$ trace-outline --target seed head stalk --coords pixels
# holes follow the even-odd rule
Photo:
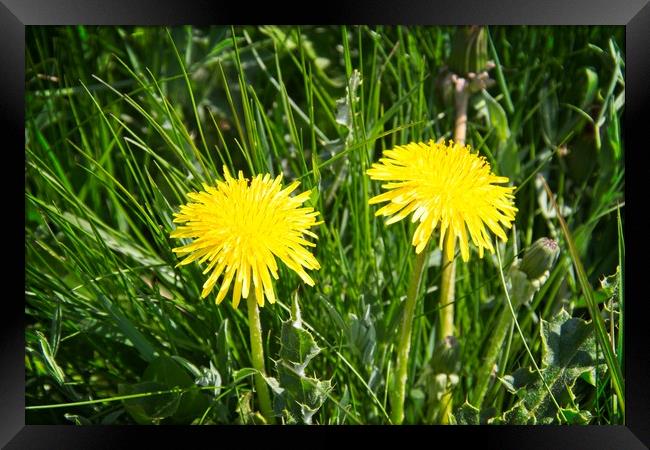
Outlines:
[[[252,290],[247,300],[252,363],[257,372],[254,376],[255,385],[260,409],[268,424],[274,424],[275,420],[270,397],[268,387],[264,378],[266,374],[265,370],[263,346],[261,324],[255,291]]]
[[[455,288],[455,261],[453,256],[447,258],[447,252],[443,251],[441,284],[440,285],[440,300],[438,338],[438,342],[442,342],[446,337],[454,335],[454,310]],[[454,89],[455,106],[456,110],[454,140],[461,145],[465,145],[467,125],[467,114],[468,102],[470,94],[467,80],[460,77],[455,80]],[[447,392],[442,395],[440,402],[440,423],[445,424],[449,424],[449,416],[452,410],[452,392]],[[455,236],[448,234],[445,239],[455,239]],[[442,247],[446,248],[447,242]]]

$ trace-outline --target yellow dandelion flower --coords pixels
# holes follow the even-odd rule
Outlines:
[[[248,298],[249,290],[253,288],[260,307],[264,305],[264,296],[273,304],[275,299],[271,278],[278,279],[277,258],[298,274],[306,284],[315,285],[312,279],[304,269],[320,269],[317,259],[304,247],[316,245],[304,239],[303,235],[318,237],[308,229],[321,223],[316,221],[318,214],[312,207],[299,207],[310,197],[310,190],[293,197],[289,196],[299,185],[298,180],[281,189],[282,175],[272,179],[270,174],[254,176],[250,182],[240,171],[236,180],[224,165],[224,181],[217,181],[216,186],[203,185],[204,191],[188,193],[191,202],[181,206],[180,211],[174,215],[174,223],[183,223],[169,235],[173,238],[190,238],[195,239],[190,243],[172,250],[179,255],[187,255],[178,265],[185,265],[197,260],[200,264],[208,262],[203,274],[210,274],[204,284],[201,297],[205,298],[212,290],[219,277],[224,274],[216,300],[218,305],[224,299],[234,279],[233,306],[237,307],[241,297]]]
[[[491,172],[489,163],[484,158],[470,152],[469,146],[462,146],[451,141],[447,144],[431,141],[427,143],[412,143],[386,151],[378,163],[374,163],[367,173],[372,179],[388,182],[382,186],[387,191],[370,199],[369,204],[389,202],[377,211],[375,215],[392,216],[387,220],[387,224],[395,223],[412,213],[412,222],[420,222],[411,240],[418,254],[424,249],[437,225],[440,224],[440,248],[442,249],[446,233],[450,236],[443,250],[450,261],[453,257],[458,239],[463,260],[469,260],[468,234],[482,258],[485,249],[494,252],[493,245],[485,226],[504,241],[508,239],[502,227],[510,228],[517,210],[514,206],[514,187],[495,185],[509,182],[508,178],[496,176]]]

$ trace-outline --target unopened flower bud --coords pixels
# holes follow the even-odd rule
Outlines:
[[[552,268],[559,254],[560,250],[557,242],[551,239],[545,237],[537,240],[529,247],[525,253],[520,266],[518,270],[525,273],[531,282],[540,278],[548,272]]]

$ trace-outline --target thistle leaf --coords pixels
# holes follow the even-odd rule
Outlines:
[[[287,423],[296,423],[311,424],[313,416],[324,403],[331,388],[331,381],[324,381],[306,376],[306,368],[310,361],[321,351],[310,332],[303,328],[299,310],[298,302],[296,297],[293,307],[291,319],[282,323],[279,358],[276,362],[276,368],[278,375],[278,382],[274,379],[266,379],[272,388],[275,395],[274,408],[277,414],[284,415]]]
[[[520,368],[502,381],[510,391],[515,393],[521,399],[501,417],[504,422],[514,424],[552,423],[562,417],[555,403],[560,401],[573,387],[577,379],[583,374],[592,370],[603,363],[602,357],[597,354],[596,342],[592,324],[579,318],[572,318],[564,309],[550,322],[542,320],[540,329],[542,342],[542,363],[540,371],[546,385],[542,382],[538,373],[527,368]],[[580,421],[585,420],[586,416],[573,409],[572,418]],[[563,420],[570,420],[565,414]],[[568,410],[563,407],[563,412]]]

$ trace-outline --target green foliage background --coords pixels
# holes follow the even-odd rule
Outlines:
[[[397,327],[414,253],[410,241],[412,226],[407,220],[386,227],[366,201],[381,189],[364,174],[384,149],[409,142],[452,137],[455,111],[442,83],[455,27],[275,27],[147,28],[145,27],[28,27],[26,63],[26,356],[26,423],[254,423],[261,420],[252,394],[246,313],[199,297],[203,278],[196,264],[175,268],[172,216],[188,192],[221,178],[223,164],[249,175],[264,172],[301,180],[303,189],[316,188],[310,202],[324,217],[315,254],[321,265],[314,288],[303,286],[296,275],[282,268],[276,290],[280,301],[261,310],[267,367],[277,406],[288,411],[284,421],[327,424],[388,423],[388,396]],[[471,98],[467,142],[516,185],[516,228],[500,251],[504,270],[521,250],[543,235],[558,239],[562,252],[547,282],[517,317],[528,347],[546,374],[572,375],[554,393],[565,414],[550,406],[539,379],[526,379],[532,361],[517,331],[511,327],[488,394],[479,412],[470,402],[494,322],[506,304],[498,261],[493,255],[458,263],[456,288],[457,382],[453,392],[456,420],[465,423],[623,423],[624,413],[612,387],[612,369],[599,357],[602,340],[572,330],[557,335],[583,339],[547,345],[548,329],[562,329],[561,319],[587,333],[593,329],[585,286],[598,304],[618,366],[622,369],[624,144],[621,132],[625,83],[622,27],[489,27],[489,59],[495,62],[493,86]],[[423,423],[430,400],[430,361],[441,349],[435,339],[440,251],[432,245],[413,331],[405,422]],[[583,371],[554,359],[553,347],[588,345],[589,360]],[[543,175],[556,195],[576,247],[573,255],[537,175]],[[298,379],[279,363],[293,353],[305,372]],[[286,330],[293,305],[300,305],[301,329]],[[587,282],[583,287],[575,268],[577,258],[583,263]]]

